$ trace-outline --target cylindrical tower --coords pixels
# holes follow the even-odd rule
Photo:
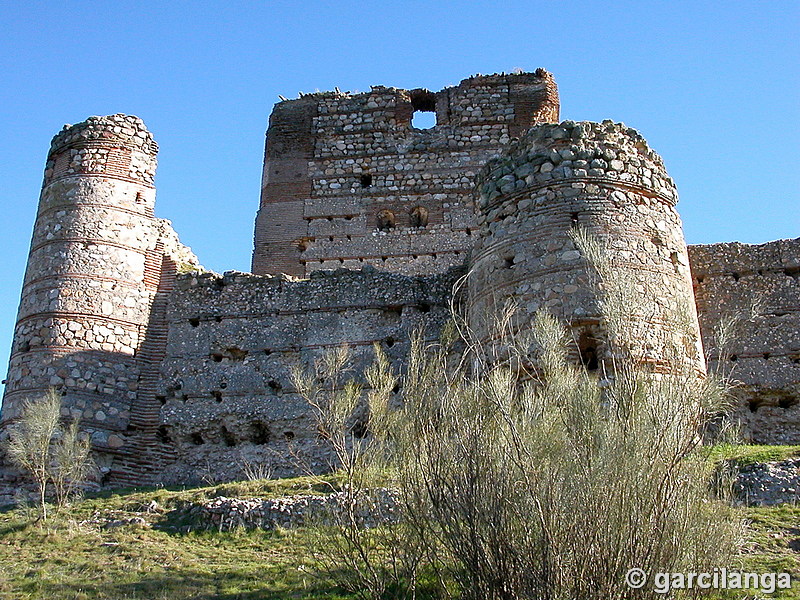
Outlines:
[[[656,372],[669,372],[687,366],[702,374],[705,369],[689,271],[688,255],[676,206],[677,192],[660,159],[639,133],[619,123],[565,122],[535,126],[504,155],[488,163],[477,179],[476,196],[481,234],[472,257],[469,281],[469,321],[478,338],[502,356],[508,333],[494,327],[510,300],[518,312],[512,320],[512,330],[526,330],[535,311],[545,308],[568,324],[575,340],[573,355],[591,370],[600,369],[610,356],[598,301],[602,289],[623,284],[629,303],[623,341],[634,360],[649,364]],[[576,246],[570,231],[581,227],[602,244],[614,281],[599,281],[596,268],[589,264]]]
[[[145,338],[153,298],[161,271],[161,257],[156,248],[158,227],[153,216],[157,145],[139,118],[125,115],[94,117],[64,129],[54,137],[49,152],[20,304],[2,410],[4,425],[18,416],[21,400],[41,395],[53,387],[63,395],[62,413],[66,417],[80,418],[83,429],[88,431],[102,461],[112,462],[114,455],[123,452],[133,404],[137,397],[142,364],[137,354]]]

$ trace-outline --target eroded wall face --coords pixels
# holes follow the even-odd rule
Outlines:
[[[474,177],[482,165],[533,124],[558,121],[559,106],[556,86],[550,74],[542,70],[532,73],[473,77],[439,92],[375,87],[368,93],[353,95],[337,93],[316,94],[278,104],[271,116],[266,148],[261,204],[256,222],[253,273],[303,275],[318,269],[360,268],[364,263],[405,275],[436,273],[464,263],[466,251],[473,245],[474,218],[470,195]],[[435,112],[437,125],[430,129],[413,129],[412,116],[419,111]]]
[[[800,238],[792,240],[781,240],[760,245],[733,243],[690,246],[689,253],[701,328],[710,370],[728,375],[736,382],[735,394],[738,400],[737,414],[746,437],[757,443],[782,444],[800,444]],[[727,340],[719,339],[718,330],[727,323]]]
[[[541,307],[554,311],[572,324],[582,354],[582,334],[600,352],[596,288],[567,232],[577,224],[608,240],[629,280],[643,289],[663,290],[652,299],[656,320],[634,319],[631,334],[643,348],[659,349],[658,341],[682,335],[666,317],[691,296],[687,266],[690,262],[701,329],[709,366],[738,380],[739,415],[748,438],[761,443],[800,443],[800,239],[750,246],[735,243],[690,247],[688,260],[675,205],[675,190],[660,161],[637,134],[613,123],[546,125],[528,147],[511,144],[532,125],[558,121],[558,95],[549,73],[475,77],[439,92],[378,87],[364,94],[319,93],[279,104],[271,117],[252,265],[256,274],[192,275],[174,280],[180,264],[197,267],[197,259],[179,241],[169,222],[153,217],[156,144],[140,119],[123,115],[91,118],[56,135],[49,154],[19,311],[0,422],[0,440],[8,434],[24,401],[54,388],[62,395],[64,419],[79,418],[89,434],[109,485],[227,480],[254,474],[282,475],[330,468],[332,458],[318,436],[312,411],[292,386],[291,369],[310,369],[325,351],[347,345],[353,353],[347,377],[361,378],[378,342],[402,371],[412,331],[421,328],[434,340],[450,313],[452,289],[470,252],[469,319],[481,339],[492,346],[491,320],[508,298],[516,301],[525,320]],[[10,499],[20,475],[0,464],[0,500]],[[435,112],[437,126],[424,130],[412,128],[414,112]],[[721,353],[715,330],[728,319],[735,322],[728,346]],[[683,358],[702,371],[696,340],[687,338]],[[658,351],[640,356],[665,371]],[[277,272],[310,277],[298,281]]]
[[[177,461],[162,474],[161,481],[170,483],[236,479],[255,471],[276,476],[328,470],[332,464],[328,448],[319,437],[313,411],[292,384],[291,369],[310,369],[324,352],[347,345],[353,353],[344,378],[363,381],[362,371],[374,358],[373,344],[380,344],[397,370],[402,369],[412,332],[421,328],[427,337],[435,340],[449,313],[450,292],[459,272],[416,278],[366,271],[317,272],[306,280],[294,281],[285,277],[261,276],[240,273],[192,275],[179,279],[168,308],[169,333],[166,357],[161,368],[161,436],[176,448]]]

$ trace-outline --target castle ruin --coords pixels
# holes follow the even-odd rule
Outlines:
[[[326,349],[347,344],[353,351],[352,373],[357,373],[372,360],[372,344],[379,343],[399,369],[408,351],[410,332],[421,329],[433,340],[448,318],[455,284],[468,273],[463,305],[470,324],[487,345],[496,343],[486,323],[510,300],[518,304],[520,320],[545,307],[566,321],[574,331],[580,360],[590,369],[603,356],[595,291],[568,231],[578,224],[604,240],[635,289],[660,290],[646,315],[632,315],[630,334],[654,369],[670,370],[670,363],[653,340],[681,334],[670,316],[680,305],[689,305],[692,323],[681,358],[699,373],[725,367],[740,383],[738,416],[749,439],[763,443],[800,443],[800,238],[754,246],[732,243],[686,247],[677,212],[677,192],[661,161],[637,132],[619,123],[559,122],[559,97],[552,75],[541,69],[533,73],[474,76],[439,92],[376,87],[365,93],[319,92],[277,104],[270,119],[251,273],[203,271],[166,220],[154,218],[156,144],[140,119],[123,115],[92,117],[57,133],[49,151],[17,321],[0,421],[0,439],[18,416],[22,400],[56,389],[62,394],[64,418],[79,418],[90,437],[107,487],[235,479],[251,464],[267,465],[276,476],[294,473],[298,457],[317,470],[328,464],[310,409],[291,386],[291,369],[309,367]],[[712,351],[716,324],[741,314],[745,317],[724,366]],[[18,474],[0,465],[0,495],[10,495]],[[435,112],[436,125],[426,130],[412,127],[414,112]]]

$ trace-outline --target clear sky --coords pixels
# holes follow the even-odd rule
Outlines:
[[[373,84],[439,90],[473,74],[544,68],[554,73],[560,91],[563,119],[618,120],[638,129],[662,156],[681,193],[680,209],[688,243],[731,241],[754,243],[800,236],[797,149],[800,138],[800,2],[793,0],[705,2],[701,0],[573,2],[501,1],[484,2],[412,1],[140,2],[26,2],[0,0],[0,238],[4,247],[0,269],[0,370],[5,372],[45,159],[51,137],[64,125],[90,116],[123,112],[142,117],[160,145],[156,215],[171,219],[183,242],[192,247],[207,268],[249,270],[254,218],[258,203],[264,139],[269,114],[278,97],[334,88],[365,91]]]

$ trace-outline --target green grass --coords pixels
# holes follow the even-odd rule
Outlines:
[[[307,478],[233,483],[192,489],[160,489],[107,492],[87,498],[45,527],[32,523],[32,512],[21,507],[0,512],[0,600],[202,600],[353,599],[321,576],[313,555],[320,538],[305,528],[278,531],[188,532],[181,508],[187,504],[219,496],[272,497],[311,492],[324,493],[340,486],[340,478],[331,476],[323,480]],[[800,574],[800,507],[737,508],[748,524],[747,544],[738,564],[727,567],[758,572],[785,571]],[[712,452],[720,461],[733,460],[749,463],[769,457],[769,461],[800,453],[800,447],[744,447],[715,447]],[[148,522],[145,526],[130,525],[110,529],[102,528],[104,521],[140,515]],[[769,597],[784,600],[800,600],[800,581],[796,581],[792,590]],[[728,600],[747,596],[731,592],[713,597]],[[154,513],[143,510],[153,500],[160,506]]]
[[[783,600],[800,600],[800,506],[778,506],[776,507],[753,507],[740,510],[743,519],[748,522],[747,532],[747,541],[739,564],[730,566],[745,572],[767,573],[772,572],[788,572],[793,574],[793,586],[791,590],[779,590],[768,597]],[[717,597],[721,599],[741,598],[743,594],[731,592],[726,595],[722,594]]]
[[[778,461],[795,457],[800,457],[800,445],[772,446],[768,445],[728,444],[721,444],[708,448],[709,455],[714,461],[721,462],[726,461],[740,467],[757,463]]]
[[[137,527],[124,527],[109,531],[77,525],[55,531],[28,526],[3,535],[0,597],[19,599],[36,598],[83,599],[206,599],[333,598],[342,597],[331,587],[302,569],[308,561],[303,550],[309,550],[302,530],[277,532],[196,533],[179,535]]]
[[[794,574],[792,590],[786,591],[777,591],[768,597],[783,600],[800,600],[800,505],[792,506],[785,506],[771,507],[750,507],[737,509],[742,518],[747,524],[747,539],[739,564],[731,566],[743,571],[762,573],[773,572],[788,572]],[[722,444],[708,448],[710,458],[720,465],[727,464],[737,469],[758,463],[779,461],[800,456],[800,445],[772,446],[768,445],[730,444]],[[730,591],[726,594],[722,593],[714,597],[725,600],[743,597],[742,593]]]
[[[32,523],[32,511],[18,508],[0,513],[0,599],[121,600],[147,599],[168,600],[241,600],[348,598],[317,574],[310,545],[312,538],[307,530],[208,532],[184,532],[180,506],[219,496],[275,497],[292,494],[330,491],[330,486],[315,479],[297,478],[288,480],[243,482],[186,490],[138,490],[103,493],[78,503],[65,515],[55,518],[45,527]],[[101,527],[106,521],[139,515],[148,522],[145,526],[130,525],[108,529]],[[160,507],[155,513],[143,512],[145,506],[155,500]],[[328,477],[326,481],[336,487],[337,477]]]

